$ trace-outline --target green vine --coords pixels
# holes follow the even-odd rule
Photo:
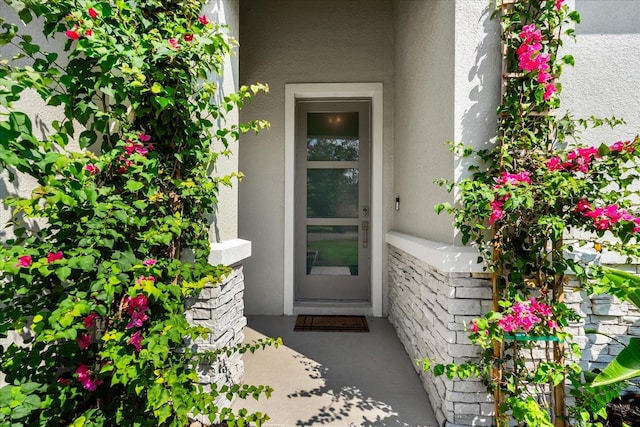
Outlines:
[[[502,27],[504,85],[502,103],[498,110],[500,124],[495,148],[478,152],[463,146],[453,146],[458,156],[470,158],[471,177],[458,182],[440,181],[449,191],[458,188],[458,205],[440,204],[435,211],[453,214],[455,226],[461,231],[463,243],[477,245],[493,277],[494,309],[469,325],[471,342],[483,348],[479,362],[434,366],[434,374],[445,374],[450,378],[485,377],[496,400],[496,425],[579,426],[599,425],[598,417],[606,417],[605,405],[623,388],[621,384],[594,386],[587,382],[579,364],[580,348],[565,329],[581,317],[563,302],[568,270],[573,273],[589,291],[600,289],[612,273],[585,260],[567,255],[582,249],[598,252],[613,251],[636,259],[640,254],[640,218],[633,192],[640,182],[640,141],[637,136],[626,141],[608,142],[596,147],[580,145],[579,131],[590,126],[617,125],[620,119],[575,119],[568,114],[559,117],[562,67],[576,62],[571,55],[558,56],[564,36],[575,37],[572,26],[580,21],[579,13],[570,10],[563,0],[502,1],[497,11]],[[565,382],[578,404],[567,407],[565,400]],[[626,278],[618,286],[630,287],[634,280]],[[631,302],[634,292],[618,292]],[[616,287],[604,286],[609,293],[616,293]],[[423,368],[430,369],[430,361],[423,361]]]
[[[264,130],[269,123],[259,120],[240,124],[226,123],[226,115],[268,88],[261,84],[240,88],[237,93],[225,93],[215,82],[235,44],[224,28],[201,14],[204,1],[119,0],[92,2],[80,0],[8,1],[26,24],[36,16],[42,24],[44,35],[55,40],[66,39],[63,54],[47,52],[13,24],[0,18],[0,46],[13,46],[20,55],[0,61],[0,164],[14,180],[30,174],[38,182],[30,197],[8,197],[4,202],[12,211],[12,236],[0,249],[0,337],[16,330],[26,334],[25,344],[15,343],[0,348],[0,368],[8,385],[0,389],[0,426],[186,426],[190,415],[206,414],[211,421],[242,425],[249,421],[261,424],[267,416],[216,407],[216,397],[270,394],[269,386],[213,386],[206,392],[199,383],[194,367],[205,359],[212,363],[227,352],[244,352],[280,342],[269,338],[255,344],[199,354],[185,346],[185,339],[206,339],[211,330],[189,324],[185,318],[185,298],[196,296],[205,284],[217,285],[231,269],[208,264],[210,219],[214,214],[220,185],[229,185],[242,174],[219,177],[210,174],[216,161],[242,133]],[[24,92],[36,91],[47,105],[61,108],[65,118],[53,122],[45,140],[38,138],[30,117],[12,107]],[[40,219],[40,228],[32,226],[31,219]],[[223,148],[214,151],[214,142]]]

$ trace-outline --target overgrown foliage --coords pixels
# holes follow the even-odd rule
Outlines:
[[[205,284],[218,284],[230,268],[208,265],[210,218],[214,215],[219,185],[230,185],[238,175],[213,176],[217,156],[230,154],[227,147],[243,133],[263,129],[269,124],[259,120],[241,124],[225,123],[226,115],[268,88],[260,84],[240,88],[237,93],[224,93],[217,83],[225,60],[235,44],[224,29],[202,14],[203,0],[161,1],[8,0],[26,24],[36,17],[46,36],[57,43],[65,39],[64,52],[47,52],[16,25],[1,19],[0,46],[16,48],[21,54],[0,61],[0,165],[14,177],[32,176],[38,184],[29,197],[11,196],[4,201],[12,211],[12,237],[0,248],[0,337],[14,330],[25,333],[25,344],[15,343],[0,348],[0,368],[8,385],[0,389],[0,426],[185,426],[189,415],[206,414],[210,419],[240,425],[252,420],[259,424],[266,418],[263,414],[234,413],[214,405],[218,396],[256,396],[270,392],[269,386],[214,386],[204,392],[194,369],[199,363],[214,363],[218,357],[278,343],[271,339],[230,349],[194,354],[184,340],[206,339],[211,330],[188,324],[184,314],[186,297],[197,295]],[[46,104],[64,111],[64,119],[52,123],[45,140],[39,139],[29,116],[12,106],[27,91],[37,92]],[[39,228],[28,220],[39,219]]]
[[[622,385],[615,381],[599,382],[599,387],[585,382],[580,362],[580,347],[564,329],[580,316],[563,302],[568,270],[573,272],[588,291],[601,290],[626,298],[636,292],[616,292],[616,287],[637,287],[638,283],[626,277],[614,285],[611,270],[592,265],[592,260],[579,256],[580,250],[617,252],[636,259],[640,253],[640,215],[635,197],[640,180],[640,141],[637,136],[625,141],[606,141],[597,146],[582,146],[578,138],[581,128],[620,124],[620,119],[575,119],[569,115],[559,116],[561,86],[559,79],[563,66],[575,64],[572,55],[559,56],[564,36],[574,37],[573,27],[581,18],[561,0],[520,0],[498,5],[504,49],[504,91],[501,106],[498,110],[500,126],[495,148],[478,152],[465,147],[454,147],[458,154],[472,158],[471,177],[458,183],[440,182],[450,189],[457,187],[460,205],[438,205],[436,212],[446,211],[453,215],[455,225],[461,232],[463,242],[476,244],[493,276],[494,310],[470,324],[470,340],[483,348],[480,362],[435,366],[435,373],[453,377],[485,376],[496,401],[496,421],[499,426],[518,424],[541,426],[598,425],[598,416],[606,416],[605,405],[619,393]],[[576,403],[568,408],[565,403],[565,384],[569,384]]]

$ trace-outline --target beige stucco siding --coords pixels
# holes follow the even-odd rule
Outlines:
[[[284,178],[284,105],[285,83],[336,82],[382,82],[384,86],[384,175],[390,178],[392,169],[393,35],[392,27],[393,5],[391,0],[310,1],[288,0],[241,0],[240,41],[241,45],[240,76],[242,85],[257,81],[270,84],[270,94],[256,100],[241,113],[241,119],[260,117],[271,121],[271,129],[256,136],[246,136],[241,140],[240,168],[247,176],[240,185],[239,208],[239,237],[253,241],[253,255],[245,264],[246,286],[245,300],[247,314],[283,314]],[[391,180],[385,177],[384,202],[385,224],[389,224],[392,204]]]

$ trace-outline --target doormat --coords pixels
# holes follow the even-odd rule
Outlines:
[[[369,332],[368,325],[365,316],[339,316],[317,315],[299,315],[296,320],[294,331],[316,331],[339,332]]]

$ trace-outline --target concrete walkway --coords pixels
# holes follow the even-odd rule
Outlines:
[[[293,332],[295,317],[282,317],[259,316],[248,318],[248,325],[245,329],[246,341],[251,341],[265,336],[282,337],[285,346],[245,355],[246,384],[269,385],[275,390],[270,399],[262,398],[258,401],[250,397],[246,400],[236,400],[234,409],[245,408],[252,412],[259,411],[268,414],[271,418],[265,426],[420,426],[437,427],[436,421],[426,394],[407,354],[398,340],[390,323],[385,318],[368,318],[370,333],[324,332]]]

